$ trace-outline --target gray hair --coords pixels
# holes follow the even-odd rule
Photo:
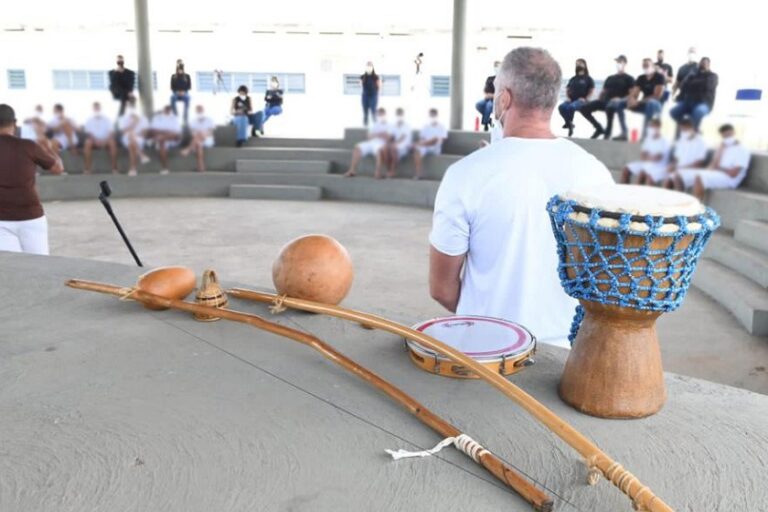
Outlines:
[[[541,111],[552,110],[556,104],[561,86],[562,78],[561,68],[547,50],[541,48],[521,47],[508,53],[505,57],[497,76],[496,88],[507,88],[512,91],[513,101],[518,107],[524,110],[537,110]]]

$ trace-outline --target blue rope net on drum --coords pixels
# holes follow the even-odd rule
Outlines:
[[[638,216],[627,213],[618,214],[595,208],[584,208],[574,201],[554,196],[547,205],[554,235],[558,244],[559,276],[565,292],[572,297],[598,303],[648,311],[671,312],[680,306],[689,287],[697,262],[711,235],[720,224],[719,215],[710,208],[692,217],[680,216],[676,217]],[[573,344],[585,313],[584,309],[580,304],[576,309],[568,340]]]

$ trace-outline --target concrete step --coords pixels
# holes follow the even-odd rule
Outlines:
[[[251,138],[246,142],[245,147],[268,148],[333,148],[350,149],[354,145],[344,139],[317,138],[319,139],[305,138],[267,137],[261,137],[259,138]]]
[[[709,192],[707,202],[721,217],[723,227],[730,230],[735,230],[741,220],[764,220],[768,221],[768,194],[742,189],[736,190],[714,190]]]
[[[735,232],[735,239],[740,242],[764,253],[768,254],[768,222],[755,220],[744,219],[738,222]]]
[[[768,153],[764,152],[753,152],[750,165],[747,176],[742,186],[746,187],[752,190],[768,194]]]
[[[747,278],[717,262],[704,257],[699,263],[693,279],[693,284],[729,310],[742,324],[750,334],[761,336],[768,336],[768,291]]]
[[[294,185],[267,185],[245,184],[234,184],[230,186],[229,193],[230,198],[245,199],[295,200],[303,200],[310,201],[322,199],[322,188],[316,186]]]
[[[331,169],[331,162],[326,160],[250,160],[237,160],[235,166],[236,172],[241,172],[246,173],[257,172],[276,173],[281,172],[304,173],[329,173]]]
[[[706,249],[705,256],[743,275],[764,288],[768,288],[768,254],[761,252],[738,241],[730,235],[717,233],[713,235]]]

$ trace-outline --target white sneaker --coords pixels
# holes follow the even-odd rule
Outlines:
[[[140,160],[142,165],[149,163],[151,161],[149,157],[147,155],[143,154],[140,155]]]
[[[167,169],[163,169],[158,173],[161,175],[166,175],[170,174],[170,171]]]
[[[127,174],[129,176],[137,176],[138,174],[136,169],[130,169]]]

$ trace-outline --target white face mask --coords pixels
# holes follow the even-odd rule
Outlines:
[[[654,74],[655,73],[655,69],[652,67],[645,67],[644,70],[645,74],[649,76]]]
[[[136,114],[136,111],[134,107],[128,107],[126,110],[126,114],[131,116]]]
[[[373,72],[373,66],[367,66],[366,68],[366,72],[370,74],[371,73]]]
[[[617,62],[616,65],[616,69],[618,72],[622,72],[624,69],[624,64],[620,62]]]
[[[493,111],[494,117],[494,124],[491,131],[491,143],[495,142],[502,139],[504,137],[503,132],[503,122],[502,120],[506,114],[506,110],[497,111],[496,107],[499,103],[499,95],[494,97],[494,107]]]
[[[648,135],[652,138],[654,138],[658,136],[659,134],[659,129],[654,127],[650,127],[649,129],[648,127]]]
[[[398,124],[402,124],[404,121],[404,117],[400,115],[399,114],[396,118],[396,120]]]
[[[277,89],[279,85],[278,82],[273,81],[272,83],[271,81],[271,86],[273,89]]]
[[[380,123],[386,123],[387,121],[387,120],[385,115],[377,115],[377,122]]]
[[[680,135],[681,139],[688,140],[692,139],[694,136],[694,132],[691,130],[683,130],[685,131],[681,131]]]
[[[430,123],[434,125],[438,123],[438,117],[436,116],[430,116]]]
[[[239,94],[239,98],[242,100],[245,100],[247,97],[247,95],[243,94]]]
[[[689,52],[688,57],[690,63],[695,63],[697,60],[697,54],[694,52]]]
[[[497,64],[494,68],[494,74],[497,75],[499,74],[500,70],[500,66],[498,65]]]
[[[95,117],[99,117],[101,115],[101,111],[99,110],[95,110],[94,109],[93,114]]]
[[[736,144],[736,139],[734,136],[730,136],[723,139],[723,143],[727,146],[731,146],[735,144]]]

